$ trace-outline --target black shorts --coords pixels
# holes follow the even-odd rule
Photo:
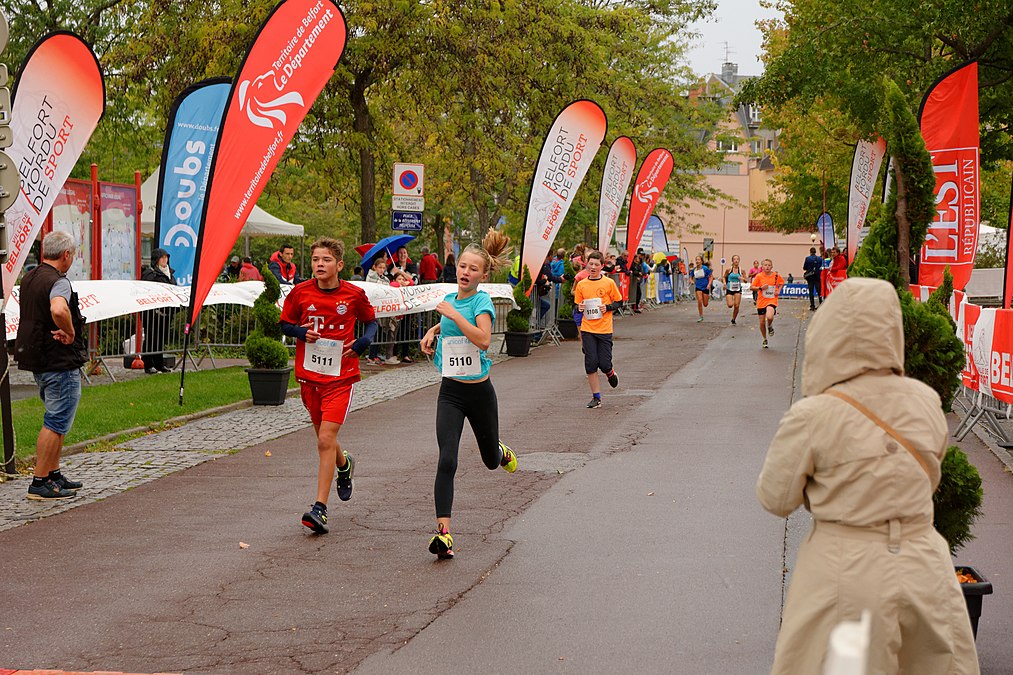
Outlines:
[[[765,316],[767,308],[773,308],[775,315],[777,312],[777,305],[769,305],[765,307],[756,309],[759,316]]]
[[[730,291],[730,290],[726,292],[726,295],[740,295],[741,293],[741,291]]]
[[[599,370],[606,374],[612,371],[612,353],[613,347],[612,334],[597,334],[582,330],[581,335],[585,364],[585,372],[589,375]]]

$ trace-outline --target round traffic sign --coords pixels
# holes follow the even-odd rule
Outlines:
[[[419,180],[418,176],[414,171],[406,170],[399,176],[399,183],[402,188],[409,190],[416,188],[418,186]]]
[[[726,260],[723,256],[720,260],[720,264],[723,265],[727,264],[726,263]]]

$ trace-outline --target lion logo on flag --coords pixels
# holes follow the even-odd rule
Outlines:
[[[269,100],[263,100],[262,97],[273,95],[271,91],[280,91],[273,69],[251,81],[245,80],[240,84],[238,89],[240,109],[245,111],[249,119],[254,125],[266,128],[284,127],[288,118],[282,107],[288,105],[304,106],[305,104],[300,94],[296,92],[287,93]]]
[[[641,185],[636,185],[635,190],[636,196],[639,201],[646,203],[651,203],[661,191],[655,186],[643,191]]]

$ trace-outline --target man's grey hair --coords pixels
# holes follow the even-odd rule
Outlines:
[[[69,233],[62,231],[52,231],[44,237],[42,244],[42,256],[44,260],[57,260],[68,251],[76,251],[77,244],[73,236]]]
[[[430,251],[428,247],[423,247],[421,251],[423,255],[427,255]]]

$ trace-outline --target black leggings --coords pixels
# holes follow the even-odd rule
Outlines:
[[[439,448],[439,460],[434,489],[437,518],[449,518],[451,514],[460,440],[463,431],[464,419],[468,420],[478,443],[480,453],[487,468],[493,470],[500,466],[503,456],[499,446],[498,421],[498,405],[495,391],[490,380],[469,384],[443,377],[438,399],[436,425]]]

